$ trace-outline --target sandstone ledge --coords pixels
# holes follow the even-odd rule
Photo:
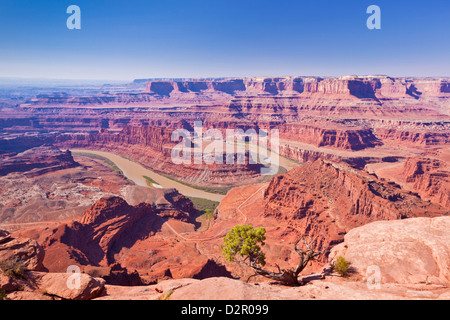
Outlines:
[[[210,278],[202,280],[185,279],[165,281],[157,285],[129,289],[115,286],[106,286],[105,295],[99,299],[126,299],[135,300],[156,299],[172,290],[169,299],[174,300],[304,300],[315,299],[338,300],[373,300],[430,299],[449,299],[450,241],[450,217],[438,217],[436,218],[415,218],[400,220],[374,222],[352,230],[345,236],[345,242],[333,248],[330,257],[331,261],[341,254],[349,260],[356,273],[347,278],[343,278],[335,274],[327,275],[324,280],[314,280],[301,287],[287,287],[267,282],[256,284],[252,284],[228,278]],[[378,288],[367,284],[366,268],[374,265],[379,266],[381,273],[381,282]]]
[[[450,217],[438,217],[436,218],[415,218],[392,221],[377,221],[352,230],[345,237],[345,241],[333,248],[330,257],[331,261],[338,256],[344,256],[358,273],[365,276],[367,269],[371,266],[379,266],[381,273],[381,283],[415,284],[435,284],[447,286],[450,284]]]
[[[315,280],[302,287],[288,287],[269,283],[251,284],[228,278],[210,278],[202,280],[184,279],[164,281],[157,285],[130,288],[106,285],[105,295],[94,300],[156,300],[164,295],[169,294],[169,300],[245,300],[249,301],[262,300],[390,300],[425,299],[449,299],[448,288],[443,286],[422,284],[418,285],[382,284],[381,288],[377,290],[368,288],[365,282],[342,278],[334,276],[325,280]]]

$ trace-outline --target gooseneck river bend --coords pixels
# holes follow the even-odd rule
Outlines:
[[[87,153],[97,155],[107,159],[114,163],[123,173],[123,175],[136,184],[136,185],[148,187],[147,181],[143,176],[147,176],[164,188],[175,188],[182,194],[189,197],[201,198],[219,202],[226,196],[207,192],[197,189],[191,187],[165,177],[152,171],[137,163],[110,152],[79,149],[70,149],[74,154],[79,153]]]
[[[115,164],[122,172],[124,176],[135,183],[136,185],[148,187],[147,181],[143,176],[147,176],[157,183],[163,188],[175,188],[182,194],[189,197],[201,198],[219,202],[225,197],[225,195],[217,194],[204,191],[194,188],[174,180],[170,179],[144,167],[140,164],[110,152],[79,149],[70,149],[74,154],[79,153],[87,153],[100,156],[109,160]],[[291,160],[281,156],[268,150],[269,157],[276,156],[279,162],[279,165],[283,167],[287,170],[289,170],[299,165],[299,164]]]

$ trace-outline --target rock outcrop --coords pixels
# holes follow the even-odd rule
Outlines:
[[[111,285],[128,286],[139,286],[144,284],[137,271],[129,272],[126,268],[122,267],[118,262],[112,265],[107,267],[83,266],[82,272],[87,274],[95,278],[100,278],[106,281],[106,283]]]
[[[380,269],[381,283],[419,284],[420,283],[450,286],[450,217],[437,217],[435,218],[417,218],[395,221],[377,221],[352,230],[346,234],[344,242],[334,247],[330,255],[331,261],[339,256],[345,257],[351,264],[355,271],[367,277],[366,271],[373,265]]]
[[[44,263],[49,270],[55,272],[61,271],[66,269],[70,260],[75,264],[99,266],[106,266],[115,263],[114,253],[128,243],[132,243],[144,234],[136,234],[137,231],[146,231],[147,235],[157,231],[162,223],[162,219],[151,203],[142,203],[132,207],[124,200],[118,197],[102,198],[85,212],[79,222],[62,225],[53,231],[51,236],[43,243],[46,253]],[[188,220],[189,216],[184,213],[179,213],[178,218]],[[67,260],[60,259],[61,256],[67,256]]]
[[[67,285],[72,281],[76,281],[69,278],[73,275],[69,273],[44,273],[32,272],[27,274],[27,278],[36,286],[37,291],[43,293],[44,295],[58,298],[66,300],[89,300],[98,297],[104,288],[105,280],[98,278],[94,278],[84,273],[78,273],[79,278],[73,287]]]
[[[344,235],[352,229],[374,221],[383,220],[398,220],[413,217],[430,217],[448,214],[448,208],[426,202],[416,195],[402,189],[398,185],[377,179],[376,177],[344,165],[319,160],[311,164],[294,169],[285,174],[275,177],[268,186],[264,195],[264,215],[267,220],[258,219],[258,225],[264,225],[270,230],[273,222],[279,223],[279,231],[273,230],[270,236],[274,240],[267,240],[268,245],[276,239],[283,239],[287,242],[293,242],[301,235],[308,235],[312,237],[318,237],[319,245],[322,249],[327,249],[338,243],[342,242]],[[274,258],[282,263],[284,254],[274,253]],[[324,255],[321,262],[325,261]],[[286,228],[281,227],[286,224]],[[295,256],[289,257],[295,259]]]
[[[422,157],[420,158],[409,158],[405,163],[403,169],[403,175],[405,178],[406,182],[412,184],[413,189],[424,197],[424,198],[431,199],[436,202],[447,208],[450,208],[450,177],[448,165],[446,162],[436,159]]]
[[[138,287],[131,289],[115,286],[106,286],[105,295],[98,299],[103,300],[112,300],[116,299],[133,300],[157,299],[164,295],[171,300],[310,300],[318,299],[335,300],[347,300],[361,299],[365,300],[448,299],[448,288],[450,281],[449,266],[450,262],[449,255],[450,217],[438,217],[434,218],[415,218],[391,221],[377,221],[352,230],[345,236],[345,242],[333,247],[330,256],[331,263],[339,256],[343,256],[351,262],[352,272],[347,278],[343,278],[334,273],[325,272],[322,277],[312,275],[308,276],[308,284],[301,287],[286,287],[267,282],[253,284],[229,278],[209,278],[204,280],[184,279],[163,281],[155,285]],[[381,281],[375,288],[368,281],[373,274],[367,268],[377,266],[380,271]]]
[[[43,146],[39,147],[33,148],[14,156],[4,158],[0,160],[0,176],[4,176],[13,172],[27,172],[27,176],[31,177],[41,175],[46,173],[79,166],[78,162],[75,162],[70,152],[70,151],[63,152],[53,146]]]
[[[14,238],[5,230],[0,230],[0,267],[9,268],[8,266],[19,265],[25,270],[33,270],[38,271],[43,270],[44,249],[34,240],[23,238]]]
[[[303,235],[318,239],[318,249],[326,250],[343,241],[346,233],[353,229],[375,221],[384,220],[399,220],[416,217],[432,217],[448,215],[448,208],[424,200],[416,194],[407,190],[392,182],[380,179],[364,171],[355,169],[347,165],[319,160],[313,163],[298,167],[274,178],[268,183],[232,189],[219,205],[214,223],[206,235],[225,234],[228,229],[240,224],[250,224],[256,227],[263,227],[267,230],[265,245],[263,249],[266,255],[267,269],[276,271],[276,263],[282,268],[289,268],[298,264],[298,256],[293,250],[294,243]],[[236,276],[246,280],[251,270],[236,264],[224,264]],[[306,272],[315,271],[323,266],[327,260],[327,253],[308,266]],[[204,245],[210,255],[220,253],[220,241],[215,241],[215,248],[212,244]]]
[[[442,130],[437,131],[433,131],[421,129],[415,129],[415,128],[404,130],[400,127],[401,128],[396,128],[376,129],[376,134],[381,140],[392,143],[403,143],[410,144],[418,146],[432,146],[445,145],[450,142],[450,134],[447,128],[447,125],[444,125]]]
[[[202,280],[184,279],[163,281],[156,285],[136,287],[132,289],[115,286],[105,286],[105,294],[96,300],[156,300],[162,297],[166,297],[170,300],[214,300],[224,301],[293,300],[415,300],[419,299],[424,300],[439,299],[448,300],[448,288],[441,286],[421,284],[415,285],[382,284],[380,290],[369,290],[366,283],[349,279],[343,280],[335,276],[328,277],[324,280],[314,280],[302,287],[289,287],[264,283],[246,283],[238,280],[226,278],[210,278]]]
[[[374,134],[371,129],[355,128],[334,125],[330,123],[328,125],[319,123],[315,125],[288,124],[280,126],[280,137],[287,140],[296,141],[300,141],[318,147],[332,147],[343,150],[359,150],[382,145],[382,143]]]
[[[332,221],[333,228],[341,229],[337,233],[344,232],[361,225],[378,220],[393,220],[419,216],[428,216],[448,213],[445,208],[424,202],[418,196],[401,189],[398,185],[380,180],[362,171],[351,168],[345,165],[320,160],[311,164],[291,170],[286,174],[275,177],[269,185],[265,193],[266,209],[265,216],[274,216],[280,219],[306,220],[311,219],[310,225],[306,226],[306,230],[311,231],[315,228],[321,228],[325,226],[324,220]],[[326,234],[330,235],[330,231],[321,230]]]
[[[98,278],[94,278],[84,273],[80,273],[76,275],[67,273],[51,273],[31,271],[27,271],[20,277],[15,278],[5,275],[0,269],[0,289],[4,290],[7,298],[13,300],[88,300],[96,298],[103,292],[105,285],[105,280]],[[74,276],[78,278],[75,280]]]
[[[80,217],[86,209],[99,199],[106,196],[121,195],[121,189],[131,184],[118,172],[113,170],[108,164],[101,160],[92,159],[85,156],[75,155],[76,161],[80,165],[72,168],[62,169],[36,175],[30,175],[34,170],[21,173],[11,173],[0,178],[0,227],[13,231],[26,228],[30,225],[48,222],[46,223],[57,225],[68,219]],[[45,160],[45,152],[40,156]]]
[[[194,243],[179,242],[174,231],[178,228],[195,231],[194,216],[196,212],[189,200],[179,194],[176,190],[148,189],[148,192],[155,192],[161,195],[152,202],[142,203],[132,206],[120,197],[105,198],[96,202],[91,208],[86,211],[80,220],[69,224],[64,224],[53,230],[43,243],[46,254],[44,264],[50,272],[60,272],[65,271],[69,265],[79,265],[87,272],[95,276],[100,276],[111,283],[126,285],[155,282],[160,279],[191,277],[201,279],[213,276],[225,276],[229,274],[226,269],[199,253]]]
[[[23,238],[13,238],[6,230],[0,230],[0,289],[5,293],[9,293],[8,298],[12,299],[39,300],[54,299],[79,300],[88,300],[96,297],[103,291],[105,280],[101,279],[97,279],[83,273],[78,274],[79,277],[73,287],[67,284],[71,279],[72,273],[50,273],[44,272],[43,262],[44,256],[44,249],[34,240]]]

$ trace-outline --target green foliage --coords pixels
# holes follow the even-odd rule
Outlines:
[[[204,212],[203,217],[206,219],[213,219],[214,217],[214,211],[210,209],[206,209]]]
[[[143,178],[147,180],[147,182],[146,180],[148,186],[152,188],[155,188],[154,184],[155,185],[160,185],[160,184],[156,182],[156,181],[151,178],[147,176],[143,176]]]
[[[214,212],[218,206],[219,206],[220,202],[218,202],[202,198],[188,197],[192,202],[194,206],[202,215],[208,213],[213,216]]]
[[[18,259],[18,258],[15,257],[1,262],[0,267],[5,273],[8,277],[13,278],[24,278],[26,268],[23,263],[23,262]]]
[[[134,160],[128,157],[121,155],[120,154],[121,157],[129,161],[134,162],[136,162]]]
[[[0,300],[10,300],[7,296],[7,294],[5,290],[6,289],[0,288]]]
[[[123,172],[115,163],[108,159],[102,156],[92,153],[85,152],[73,151],[72,154],[77,155],[85,156],[91,158],[98,160],[101,160],[106,164],[112,168],[112,170],[113,170],[120,174],[124,176],[124,174]]]
[[[179,180],[171,176],[164,174],[161,173],[160,175],[165,177],[171,180],[184,185],[192,188],[210,193],[225,195],[233,188],[232,186],[228,187],[207,187],[199,186],[185,182],[181,180]]]
[[[191,197],[188,197],[192,202],[194,206],[198,213],[197,214],[196,221],[198,222],[208,230],[212,221],[213,221],[215,215],[215,211],[218,206],[219,206],[220,202],[212,201],[207,199]]]
[[[258,264],[264,267],[265,263],[265,256],[260,247],[264,245],[266,229],[262,228],[255,229],[250,225],[241,225],[233,228],[224,238],[224,243],[221,247],[225,259],[231,262],[235,261],[235,256],[238,255],[245,258],[249,258],[251,263]]]
[[[168,292],[164,293],[156,299],[159,300],[169,300],[171,295],[172,295],[173,291],[173,289],[170,289]]]
[[[339,256],[334,264],[333,268],[338,274],[342,276],[346,276],[347,275],[349,270],[350,264],[344,257],[340,256]]]

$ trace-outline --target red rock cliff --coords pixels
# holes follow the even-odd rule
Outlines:
[[[341,241],[344,233],[353,228],[378,220],[394,220],[412,217],[441,215],[448,214],[448,209],[438,205],[431,204],[391,183],[384,182],[362,171],[356,170],[346,166],[320,160],[311,164],[296,168],[283,175],[275,177],[270,183],[265,193],[265,216],[275,218],[290,222],[299,232],[320,235],[324,246]]]
[[[403,169],[403,174],[407,183],[411,183],[417,192],[426,198],[440,204],[450,210],[450,177],[448,165],[442,161],[436,159],[424,158],[409,158],[405,163]]]

